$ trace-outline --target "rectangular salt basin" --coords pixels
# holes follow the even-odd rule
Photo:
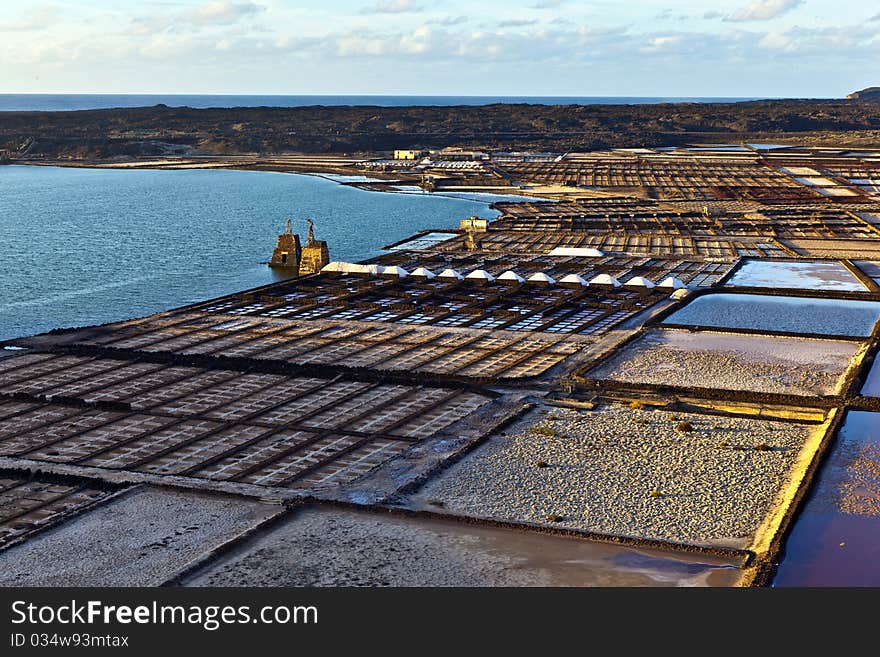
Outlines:
[[[880,413],[849,411],[835,442],[820,471],[806,503],[786,541],[784,557],[774,581],[774,586],[845,586],[880,587],[880,436]]]
[[[185,586],[601,586],[733,586],[739,578],[738,562],[731,559],[605,544],[568,537],[544,535],[527,531],[476,526],[466,523],[420,518],[411,518],[359,510],[312,507],[300,511],[221,558],[214,560],[185,580]]]
[[[836,184],[831,180],[826,178],[820,177],[806,177],[804,178],[798,177],[794,179],[801,183],[809,186],[828,187],[834,186]]]
[[[427,483],[414,495],[413,502],[463,516],[534,523],[606,534],[708,546],[746,548],[753,543],[764,520],[777,506],[780,493],[805,445],[820,428],[814,425],[656,410],[652,411],[609,405],[587,413],[569,409],[536,410],[496,435]],[[676,430],[684,421],[690,424],[688,432]]]
[[[872,397],[880,397],[880,354],[875,359],[860,391],[863,396]]]
[[[282,507],[242,498],[150,487],[135,489],[103,506],[95,508],[22,543],[0,552],[0,586],[115,586],[158,586],[197,560],[269,518],[284,511]]]
[[[815,187],[814,190],[825,196],[858,196],[857,192],[853,190],[838,186],[833,187]]]
[[[846,373],[860,347],[858,342],[775,336],[762,336],[666,329],[660,329],[649,333],[627,346],[612,358],[590,372],[590,378],[632,383],[705,388],[809,396],[838,394]]]
[[[431,232],[392,247],[388,250],[396,251],[403,250],[423,250],[428,249],[441,242],[457,237],[457,233],[445,232]]]
[[[875,282],[880,283],[880,261],[859,260],[857,261],[853,261],[856,266],[865,274],[874,280]]]
[[[816,176],[820,175],[819,172],[814,169],[806,167],[789,167],[783,168],[781,170],[791,175],[796,176]]]
[[[705,295],[695,299],[666,319],[663,323],[695,326],[737,329],[750,329],[762,331],[861,337],[869,336],[880,315],[880,302],[871,301],[718,293]]]
[[[728,286],[756,287],[848,291],[866,291],[865,287],[842,263],[830,261],[801,261],[791,262],[771,260],[749,260],[744,262],[732,277],[727,281]]]

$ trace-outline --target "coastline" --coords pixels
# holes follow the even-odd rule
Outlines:
[[[27,302],[28,308],[7,308],[6,339],[63,327],[82,326],[140,316],[278,282],[282,276],[265,265],[287,212],[317,218],[319,235],[329,235],[336,247],[335,259],[356,262],[382,255],[388,242],[406,241],[414,233],[438,225],[457,232],[459,219],[470,215],[495,216],[499,213],[489,210],[492,200],[453,198],[442,195],[420,198],[405,193],[337,183],[331,178],[302,171],[256,171],[272,175],[263,177],[238,168],[213,176],[200,170],[180,169],[180,178],[167,174],[119,174],[127,168],[100,173],[108,167],[43,165],[13,166],[0,176],[13,190],[17,180],[46,180],[48,185],[62,183],[58,192],[49,195],[53,202],[30,205],[18,194],[7,195],[7,217],[36,215],[27,223],[49,227],[53,221],[64,220],[59,233],[80,251],[89,240],[102,244],[89,259],[88,270],[105,272],[103,278],[70,271],[64,277],[26,260],[27,246],[17,246],[15,222],[5,221],[0,234],[10,263],[21,261],[18,273],[12,273],[3,281],[29,292],[6,295],[5,302]],[[80,179],[79,172],[88,180],[87,187],[106,185],[146,193],[153,188],[162,200],[146,202],[165,218],[159,223],[179,226],[189,223],[189,229],[169,227],[163,235],[146,227],[138,211],[123,222],[110,219],[100,203],[95,214],[78,209],[91,198],[66,191]],[[210,246],[211,238],[179,238],[180,258],[171,257],[166,236],[181,232],[224,231],[224,244],[232,240],[236,247]],[[219,199],[217,219],[199,208],[210,208],[212,200],[228,186],[227,182],[253,201],[246,209]],[[152,280],[147,290],[139,290],[140,270],[131,271],[137,258],[153,263]],[[126,213],[123,199],[113,200],[119,194],[111,194],[108,208],[120,204],[118,212]],[[70,307],[63,309],[34,301],[45,298]],[[74,239],[70,231],[81,225],[83,239]],[[53,212],[60,204],[72,204],[69,212]],[[358,235],[363,226],[374,226],[368,237]],[[221,261],[210,265],[203,258],[220,255]],[[143,256],[130,244],[133,240],[142,244]],[[364,191],[385,191],[385,195],[363,195]],[[248,192],[253,188],[271,190],[264,194]],[[52,287],[37,282],[56,279]],[[107,292],[109,280],[118,294]],[[337,198],[339,213],[329,205]],[[181,202],[189,211],[174,209]],[[58,290],[71,292],[59,298]],[[96,312],[80,311],[91,306]],[[326,216],[332,225],[319,220]],[[164,196],[170,188],[174,197]]]
[[[227,161],[210,155],[197,158],[187,157],[152,158],[146,161],[133,160],[127,161],[13,160],[9,165],[94,169],[137,170],[227,170],[272,172],[314,176],[340,185],[354,187],[366,191],[412,195],[417,192],[394,189],[399,185],[418,185],[420,178],[411,174],[399,173],[369,172],[368,181],[344,181],[336,179],[332,175],[351,177],[359,173],[354,168],[322,163],[322,155],[315,155],[303,160],[302,164],[290,162],[284,158],[253,157],[228,156],[236,161]],[[515,196],[538,200],[558,200],[543,198],[550,195],[561,196],[572,194],[571,190],[543,187],[507,186],[482,186],[476,185],[454,190],[424,191],[431,196],[462,199],[467,197],[455,195],[468,193],[504,197]],[[577,190],[581,195],[587,190]],[[485,199],[491,206],[493,201]],[[467,199],[480,201],[484,199]]]

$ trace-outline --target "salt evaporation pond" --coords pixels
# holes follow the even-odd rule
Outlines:
[[[241,549],[196,571],[185,581],[185,586],[242,586],[252,582],[271,582],[277,586],[367,585],[426,586],[710,586],[734,586],[742,575],[734,559],[601,543],[579,539],[433,519],[407,517],[356,510],[310,507],[242,545]],[[314,549],[315,536],[321,536],[321,550]]]
[[[445,232],[430,232],[388,248],[392,251],[409,250],[424,250],[432,247],[440,242],[445,241],[457,236],[457,233]]]
[[[842,263],[831,261],[803,261],[795,262],[756,260],[749,260],[744,262],[727,283],[728,286],[760,287],[844,291],[866,291],[865,287]]]
[[[880,315],[880,302],[869,301],[722,293],[701,296],[667,318],[664,323],[681,325],[783,332],[837,336],[869,336]]]
[[[850,410],[829,456],[819,473],[816,483],[786,542],[785,554],[774,581],[774,586],[880,586],[880,414]]]
[[[880,285],[880,262],[876,261],[854,261],[854,263],[860,270]]]
[[[880,397],[880,354],[875,359],[860,391],[863,396],[872,397]]]
[[[649,332],[620,350],[617,354],[589,373],[590,377],[631,383],[738,390],[781,394],[818,395],[836,394],[841,388],[847,369],[860,346],[860,342],[780,336],[747,335],[674,329],[658,329]]]

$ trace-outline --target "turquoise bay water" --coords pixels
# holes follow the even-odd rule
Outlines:
[[[0,340],[37,333],[58,327],[82,326],[136,317],[272,282],[277,276],[266,265],[286,217],[293,217],[295,230],[305,236],[305,217],[315,220],[317,237],[328,241],[332,259],[355,261],[379,254],[382,247],[426,228],[457,228],[459,219],[474,215],[489,217],[498,215],[483,201],[422,195],[369,192],[313,176],[279,173],[217,170],[135,171],[0,165]]]

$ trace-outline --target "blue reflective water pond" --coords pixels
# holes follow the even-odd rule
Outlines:
[[[804,508],[787,538],[784,557],[774,581],[774,586],[880,586],[880,466],[880,413],[850,411],[826,460]]]
[[[880,315],[880,302],[870,301],[721,293],[714,293],[698,297],[666,319],[664,323],[671,324],[738,329],[847,336],[869,336]]]

